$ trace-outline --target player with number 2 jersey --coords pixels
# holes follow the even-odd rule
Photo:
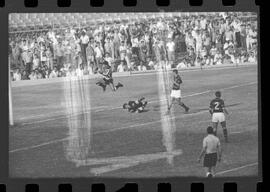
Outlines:
[[[217,135],[217,129],[218,123],[220,123],[223,129],[223,133],[225,138],[225,141],[228,142],[228,135],[226,125],[225,115],[224,112],[227,114],[228,114],[227,109],[226,111],[224,101],[225,100],[221,99],[221,93],[220,91],[216,91],[215,94],[216,98],[211,101],[210,104],[209,111],[212,116],[212,121],[214,130],[214,134]]]

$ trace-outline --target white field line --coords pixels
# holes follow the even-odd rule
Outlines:
[[[74,137],[64,137],[66,138],[58,139],[42,143],[38,145],[34,145],[34,146],[20,148],[9,151],[9,153],[11,153],[23,151],[28,150],[53,144],[61,142],[66,141],[73,138]],[[157,120],[157,121],[148,122],[144,123],[131,125],[129,126],[125,126],[123,127],[106,130],[95,132],[93,133],[94,135],[106,133],[122,130],[127,129],[144,126],[147,125],[155,124],[161,122],[161,120]],[[185,116],[181,115],[182,116],[176,116],[169,118],[172,119],[179,119],[182,117],[184,117],[192,115],[197,115],[202,114],[208,112],[208,110],[204,110],[196,113],[185,114]],[[195,123],[201,123],[210,122],[209,120],[203,120]],[[239,134],[243,132],[238,131],[240,132],[231,132],[230,135],[235,134]],[[74,138],[76,138],[75,136]]]
[[[63,117],[52,118],[41,120],[29,122],[22,123],[21,125],[29,125],[33,124],[46,122],[51,121],[62,119],[68,118],[65,116],[61,116]],[[258,82],[248,82],[250,83],[241,84],[224,88],[218,90],[223,90],[236,88],[245,86],[255,84]],[[99,107],[93,108],[91,109],[99,109],[93,112],[97,112],[107,111],[111,110],[120,109],[123,107],[116,107],[100,109],[97,108],[101,108],[105,106],[101,106]],[[209,93],[215,90],[207,90],[202,92],[196,93],[195,93],[181,97],[183,98],[195,96],[204,94]],[[162,101],[163,100],[151,100],[147,103],[154,103]],[[85,112],[81,112],[77,114],[74,114],[74,116],[76,116],[84,113],[88,113],[91,111],[87,111]],[[31,116],[34,117],[36,116]],[[89,110],[91,110],[90,108]]]
[[[20,152],[18,151],[23,151],[40,147],[48,145],[53,144],[60,142],[66,141],[73,138],[73,137],[68,136],[70,137],[61,138],[63,139],[58,139],[42,143],[38,145],[35,145],[27,147],[20,148],[9,151],[9,153]],[[106,133],[112,132],[116,131],[121,130],[132,128],[139,127],[147,125],[155,124],[161,122],[161,120],[156,120],[158,121],[153,121],[139,124],[135,124],[127,126],[117,128],[106,130],[95,132],[93,133],[94,135]],[[207,112],[205,111],[199,111],[201,112],[190,114],[185,114],[185,116],[189,115],[196,115],[201,114]],[[182,115],[180,116],[175,116],[169,119],[177,119],[183,117],[185,117]],[[76,138],[75,136],[74,138]]]
[[[243,132],[241,131],[236,131],[234,132],[229,133],[231,134],[239,134]]]
[[[74,137],[65,137],[65,138],[53,140],[51,141],[45,142],[41,144],[28,147],[26,147],[15,149],[8,152],[10,153],[19,152],[41,147],[48,145],[49,145],[61,142],[66,141],[73,138]],[[101,131],[93,133],[94,134],[99,134],[111,132],[115,131],[120,130],[131,128],[138,127],[146,125],[153,124],[160,122],[162,120],[157,120],[159,121],[147,122],[149,123],[136,124],[129,126],[122,127],[108,130]],[[193,114],[194,115],[201,114],[206,112],[208,111],[201,111],[201,112]],[[239,134],[243,132],[231,132],[230,135],[235,134]],[[184,116],[177,116],[179,117],[174,117],[170,119],[177,119]],[[204,122],[208,122],[208,120],[206,121],[200,121],[200,123]]]
[[[56,143],[65,141],[70,139],[73,137],[65,137],[67,138],[58,139],[46,142],[41,144],[28,147],[25,147],[16,149],[9,151],[9,153],[20,152],[18,151],[23,151],[40,147]],[[97,132],[92,133],[95,134],[100,134],[104,133],[113,132],[119,130],[127,129],[131,128],[138,127],[146,125],[154,124],[162,121],[160,120],[156,120],[158,121],[153,121],[139,124],[129,125],[131,126],[126,126],[118,128],[111,129]],[[195,113],[185,114],[185,116],[196,115],[201,114],[209,111],[207,110],[203,111],[202,111]],[[202,94],[210,92],[210,90],[199,93],[196,93],[189,95],[183,97],[188,97]],[[176,119],[184,116],[180,115],[182,116],[175,116],[170,119]],[[247,83],[249,84],[244,84],[246,85],[250,85],[252,83]],[[244,85],[240,85],[236,87],[244,86]],[[231,134],[236,134],[232,132]],[[236,88],[235,86],[232,87]]]
[[[251,64],[247,65],[242,65],[234,66],[236,65],[230,66],[220,66],[215,68],[213,67],[206,68],[200,69],[201,68],[195,69],[187,69],[179,70],[180,73],[187,72],[194,72],[203,71],[220,70],[228,69],[237,68],[235,69],[243,68],[247,68],[256,66],[258,64]],[[157,71],[152,71],[154,72],[138,73],[131,73],[131,76],[141,76],[152,75],[158,73]],[[122,77],[128,76],[126,75]]]
[[[231,169],[226,170],[224,171],[218,172],[214,175],[220,175],[225,174],[231,172],[237,171],[245,168],[250,167],[257,165],[258,165],[258,162],[254,163],[253,163],[238,167]]]
[[[33,118],[42,117],[48,117],[48,114],[45,113],[45,114],[34,115],[26,117],[19,118],[16,120],[25,120]],[[59,108],[59,106],[54,106],[56,107],[52,106],[53,107],[49,106],[45,106],[47,107],[31,107],[31,109],[38,109],[49,108],[47,109],[55,108]],[[66,110],[63,110],[59,111],[55,111],[49,112],[50,116],[51,114],[55,114],[64,115],[62,114],[58,114],[61,113],[66,113]],[[109,106],[99,106],[91,108],[91,110],[96,110],[97,108],[97,110],[101,108],[107,107]],[[28,123],[22,123],[25,124],[30,124]],[[26,108],[21,109],[23,110]]]

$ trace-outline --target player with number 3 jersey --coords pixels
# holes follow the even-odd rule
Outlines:
[[[220,91],[216,91],[215,94],[216,98],[211,101],[210,104],[209,111],[212,116],[212,121],[214,130],[214,134],[217,135],[217,129],[218,123],[220,123],[223,129],[223,131],[224,137],[226,142],[228,142],[228,134],[226,126],[226,122],[224,112],[227,114],[228,114],[227,109],[226,111],[224,101],[225,100],[221,99],[221,93]]]

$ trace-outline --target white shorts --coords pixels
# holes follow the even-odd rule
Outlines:
[[[171,97],[176,98],[181,98],[181,90],[172,90],[171,93]]]
[[[224,122],[225,120],[225,116],[223,112],[219,112],[217,113],[213,113],[212,118],[212,122],[216,123],[220,122]]]

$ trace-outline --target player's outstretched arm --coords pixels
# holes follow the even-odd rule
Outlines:
[[[223,106],[223,110],[227,116],[229,114],[226,108],[224,107]]]
[[[213,110],[210,106],[209,108],[209,112],[212,116],[213,112]]]
[[[139,99],[140,102],[144,100],[146,98],[143,97]]]

